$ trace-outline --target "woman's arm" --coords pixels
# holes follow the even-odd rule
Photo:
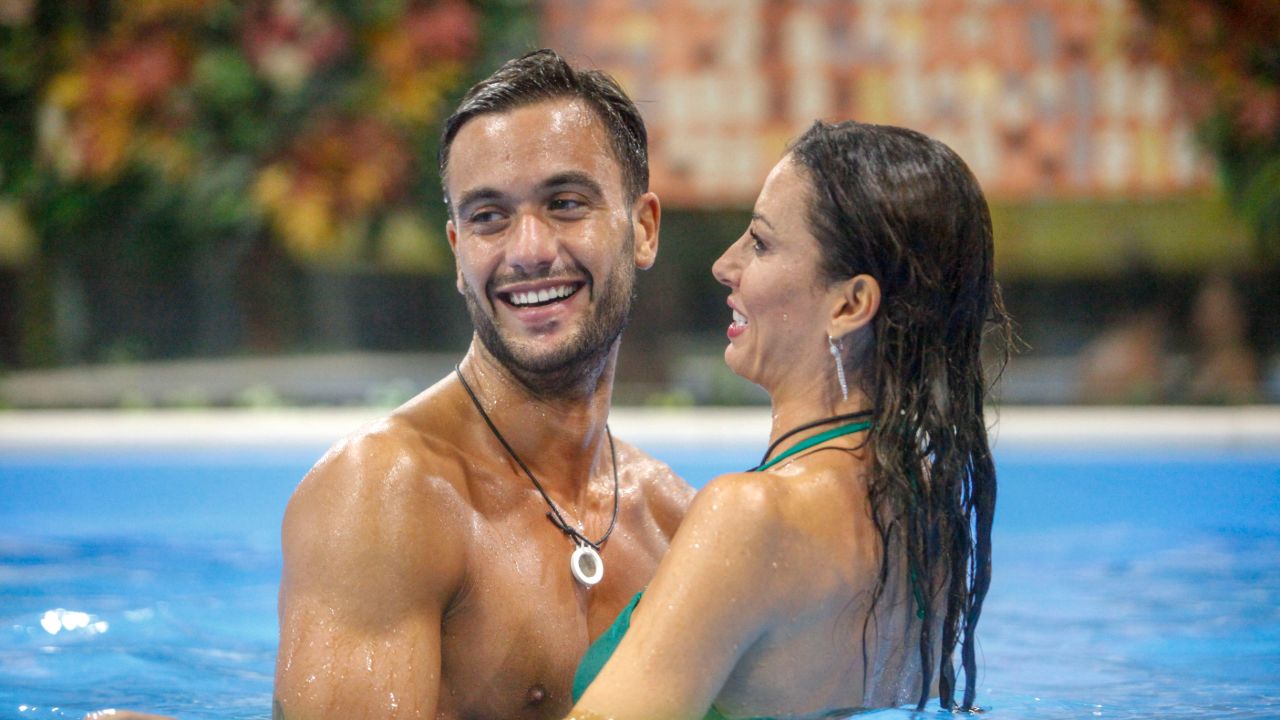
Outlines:
[[[705,715],[741,657],[770,629],[779,613],[774,578],[778,517],[767,475],[737,474],[716,478],[696,496],[655,577],[632,616],[631,627],[608,662],[574,708],[571,717],[583,720],[605,716],[614,720],[699,719]]]

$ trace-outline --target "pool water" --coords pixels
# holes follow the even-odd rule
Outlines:
[[[1089,454],[1008,452],[997,455],[1001,482],[995,538],[995,580],[982,618],[979,699],[990,718],[1278,718],[1280,706],[1280,449],[1227,454],[1193,451]],[[174,713],[188,720],[268,717],[276,636],[275,595],[280,564],[277,535],[280,515],[292,487],[316,455],[310,452],[116,452],[3,454],[0,469],[0,718],[77,718],[90,709],[115,706]],[[751,466],[755,449],[743,447],[721,453],[651,450],[697,486],[719,472]],[[885,710],[867,717],[906,718],[921,716],[906,710]]]

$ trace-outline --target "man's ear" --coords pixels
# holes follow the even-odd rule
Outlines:
[[[644,270],[649,269],[654,264],[658,250],[661,213],[659,197],[654,192],[646,192],[636,200],[632,207],[631,218],[635,240],[634,245],[634,258],[637,268]]]
[[[446,222],[446,236],[455,260],[456,283],[456,287],[459,293],[464,293],[464,285],[460,263],[458,260],[457,239],[457,231],[452,218]]]
[[[865,328],[869,328],[878,311],[881,299],[881,291],[877,280],[869,275],[861,274],[837,284],[833,289],[834,294],[828,332],[831,337],[837,340]]]

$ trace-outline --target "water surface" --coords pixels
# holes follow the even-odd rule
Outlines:
[[[1135,454],[1004,453],[998,456],[1001,485],[995,539],[995,579],[982,620],[979,698],[991,718],[1280,718],[1280,463],[1280,452],[1226,454],[1173,450]],[[0,456],[0,718],[78,718],[87,710],[115,705],[179,714],[186,720],[268,718],[276,637],[275,598],[279,570],[278,525],[287,495],[314,458],[311,453],[120,452]],[[651,449],[697,486],[716,473],[753,465],[755,448],[713,453]],[[876,718],[917,717],[905,709],[874,712]]]

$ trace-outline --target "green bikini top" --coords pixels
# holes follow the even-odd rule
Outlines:
[[[614,652],[629,628],[631,616],[643,593],[636,594],[619,615],[615,621],[589,648],[577,668],[572,685],[572,697],[575,704],[579,701],[587,688],[596,677]],[[702,720],[730,720],[712,705]],[[771,718],[752,718],[747,720],[775,720]]]
[[[608,629],[588,648],[575,673],[572,688],[572,698],[575,705],[612,655],[629,629],[632,613],[643,595],[643,591],[636,594]],[[789,457],[827,441],[867,429],[871,426],[870,420],[842,425],[803,440],[771,460],[753,468],[751,472],[763,471]],[[719,712],[713,704],[702,720],[730,720]],[[776,720],[772,718],[747,718],[742,720]]]

